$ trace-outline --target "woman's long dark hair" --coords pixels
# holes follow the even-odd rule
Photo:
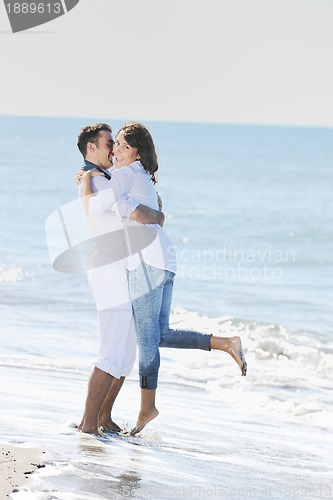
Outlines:
[[[150,133],[144,125],[136,122],[124,124],[118,131],[116,137],[122,132],[124,132],[124,137],[127,143],[132,147],[136,148],[140,157],[140,161],[146,172],[150,173],[152,181],[155,185],[157,181],[155,174],[158,169],[158,161],[154,143]]]

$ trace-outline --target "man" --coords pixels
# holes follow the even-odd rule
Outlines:
[[[135,333],[131,304],[128,300],[127,278],[123,263],[119,262],[115,264],[111,263],[98,266],[90,272],[89,280],[91,290],[94,296],[98,312],[101,336],[101,348],[88,384],[88,390],[83,418],[77,429],[83,433],[98,434],[100,426],[106,431],[120,432],[120,428],[112,419],[111,415],[114,402],[125,380],[125,376],[129,374],[134,364],[136,348]],[[82,172],[96,168],[105,174],[94,178],[94,191],[107,189],[110,176],[109,170],[113,164],[113,148],[114,144],[111,127],[104,123],[100,123],[84,127],[79,133],[77,145],[84,159]],[[122,213],[129,213],[131,219],[144,224],[158,223],[163,226],[164,220],[164,213],[136,203],[125,198],[119,202],[122,206]],[[106,219],[99,221],[90,221],[90,225],[102,224],[105,229],[109,223],[109,219],[116,215],[109,212]],[[80,174],[76,175],[76,181],[80,182]],[[119,210],[119,205],[113,209]]]

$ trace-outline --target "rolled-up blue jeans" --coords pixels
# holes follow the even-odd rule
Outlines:
[[[175,274],[171,272],[142,263],[136,268],[128,273],[129,283],[129,292],[132,303],[136,325],[139,356],[139,365],[140,387],[147,389],[156,389],[160,364],[160,358],[159,347],[210,350],[210,343],[211,335],[204,334],[194,331],[169,329],[169,320]]]

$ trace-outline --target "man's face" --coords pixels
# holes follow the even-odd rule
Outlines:
[[[114,142],[111,133],[108,131],[103,130],[99,132],[97,143],[93,145],[95,146],[93,153],[94,159],[93,163],[105,169],[111,168],[113,164],[113,150]]]

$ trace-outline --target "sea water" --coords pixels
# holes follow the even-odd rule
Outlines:
[[[47,249],[44,226],[48,214],[77,197],[74,175],[82,163],[75,144],[79,128],[95,120],[0,117],[1,226],[0,253],[0,372],[1,422],[0,439],[7,442],[35,444],[45,450],[47,468],[35,474],[35,481],[14,497],[38,499],[205,498],[333,498],[332,474],[333,286],[332,202],[333,168],[333,132],[329,129],[146,122],[154,137],[159,158],[159,190],[166,216],[165,228],[177,248],[178,272],[174,289],[172,325],[220,335],[241,335],[248,363],[248,377],[241,377],[237,365],[224,353],[162,349],[158,407],[161,415],[147,426],[141,437],[129,438],[114,436],[104,440],[78,434],[73,427],[81,418],[91,363],[98,349],[98,331],[96,313],[85,274],[64,274],[53,271]],[[114,419],[127,430],[135,423],[139,402],[136,365],[115,403]],[[120,120],[107,119],[116,131]]]

